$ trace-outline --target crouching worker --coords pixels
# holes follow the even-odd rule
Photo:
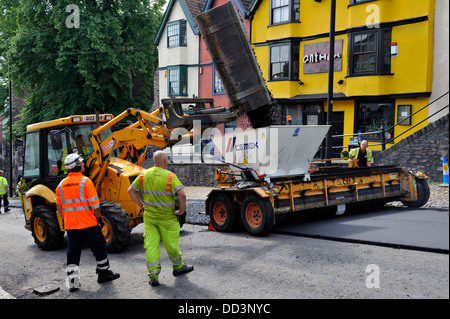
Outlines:
[[[91,179],[83,175],[84,169],[83,159],[77,154],[69,154],[64,161],[65,168],[69,173],[67,177],[61,181],[56,190],[57,207],[63,219],[67,235],[68,244],[67,249],[67,283],[68,287],[71,292],[75,291],[80,288],[80,274],[79,265],[83,244],[86,244],[90,248],[96,259],[96,272],[98,275],[98,283],[101,283],[117,279],[120,275],[109,270],[110,266],[107,253],[106,241],[99,225],[103,225],[100,212],[100,201],[94,185]]]
[[[178,217],[184,214],[186,199],[182,184],[174,173],[166,169],[167,165],[167,155],[162,151],[158,151],[153,154],[154,166],[142,173],[137,177],[129,188],[128,192],[133,200],[141,209],[145,209],[144,214],[144,225],[145,229],[144,238],[144,247],[146,250],[146,258],[150,285],[155,286],[159,285],[158,276],[161,270],[159,241],[162,239],[165,249],[172,263],[173,271],[173,275],[176,276],[193,271],[193,266],[185,265],[182,260],[179,245],[180,226],[178,221]],[[175,210],[175,195],[178,195],[180,200],[179,210]],[[142,194],[144,203],[141,201],[139,193]]]

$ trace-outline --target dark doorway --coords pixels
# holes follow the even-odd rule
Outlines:
[[[331,130],[331,134],[333,135],[332,142],[332,148],[331,157],[334,158],[340,158],[340,154],[343,148],[343,138],[342,136],[336,137],[333,136],[336,135],[343,135],[344,127],[344,113],[343,111],[341,112],[332,112],[331,117],[331,121],[332,125]],[[325,119],[327,116],[325,112],[325,114]]]

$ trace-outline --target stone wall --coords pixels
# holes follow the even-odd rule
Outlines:
[[[422,172],[429,176],[432,181],[438,182],[442,182],[443,178],[443,173],[442,156],[446,157],[447,162],[449,162],[449,115],[447,114],[429,125],[403,139],[388,149],[374,156],[374,165],[380,164],[391,165],[396,164],[400,165],[408,170],[417,170]]]
[[[215,164],[195,163],[190,164],[169,164],[167,169],[174,172],[185,186],[192,186],[213,187],[215,181],[214,177],[216,169],[224,168],[225,169],[229,168],[229,165],[225,164]]]

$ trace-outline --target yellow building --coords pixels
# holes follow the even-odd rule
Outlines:
[[[402,133],[428,117],[427,106],[431,94],[433,54],[434,0],[336,0],[334,74],[334,92],[332,116],[333,135],[365,133],[380,130],[381,124],[386,129],[391,128],[409,115],[424,109],[385,133],[386,148],[426,125],[427,120],[399,137]],[[292,124],[326,124],[328,81],[328,62],[331,0],[255,0],[250,10],[253,15],[251,41],[260,67],[269,89],[277,101],[282,104],[285,114]],[[367,139],[373,150],[381,150],[381,133],[362,135],[362,139]],[[333,139],[333,146],[347,146],[350,142],[350,136]],[[333,158],[339,154],[342,149],[333,149]]]

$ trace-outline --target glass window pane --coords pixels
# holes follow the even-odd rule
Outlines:
[[[284,78],[288,78],[289,76],[289,62],[283,62],[285,63],[281,63],[282,67],[282,72],[281,76]]]
[[[294,21],[298,21],[300,20],[299,17],[300,1],[301,0],[293,0],[293,17]]]
[[[374,33],[369,35],[368,35],[366,51],[376,51],[376,34]]]
[[[362,133],[366,133],[375,132],[371,134],[364,135],[365,138],[374,139],[380,139],[381,137],[380,133],[375,133],[380,131],[382,126],[385,130],[393,125],[393,107],[392,103],[386,102],[388,103],[360,103],[358,107],[358,111],[359,117],[358,122],[359,128]],[[386,132],[386,137],[390,138],[392,132]]]
[[[187,95],[187,70],[186,68],[182,68],[181,73],[182,90],[181,93],[183,95]]]
[[[172,95],[178,95],[179,93],[179,70],[177,69],[173,69],[169,70],[169,94]]]
[[[274,46],[276,47],[271,47],[271,62],[279,62],[280,60],[280,54],[279,50],[280,51],[278,46]]]
[[[31,133],[26,135],[26,139],[25,154],[24,153],[25,159],[23,173],[23,177],[35,176],[39,175],[39,132]]]
[[[182,23],[181,26],[181,33],[182,41],[181,45],[187,45],[187,38],[186,27],[186,23]]]
[[[273,21],[271,22],[276,23],[282,22],[281,21],[281,9],[277,8],[279,9],[274,9],[273,12]]]
[[[214,93],[219,93],[224,92],[224,89],[221,81],[219,76],[218,76],[217,72],[215,72],[214,81]]]
[[[273,64],[272,65],[272,79],[280,78],[281,76],[281,64],[279,63],[275,63]]]
[[[284,46],[280,46],[280,61],[289,61],[289,45],[282,45]]]
[[[286,7],[281,8],[282,12],[281,13],[281,21],[289,21],[290,11],[289,12],[289,8],[288,6]]]
[[[167,27],[168,41],[168,46],[171,47],[178,46],[179,44],[179,39],[178,34],[179,30],[178,25],[171,25]]]

